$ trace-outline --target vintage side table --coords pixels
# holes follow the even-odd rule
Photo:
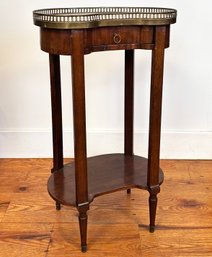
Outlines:
[[[135,187],[149,191],[150,232],[154,232],[157,201],[157,195],[160,191],[160,186],[163,181],[163,173],[159,166],[161,115],[162,91],[164,59],[164,50],[169,47],[170,24],[176,23],[176,10],[164,8],[118,7],[91,7],[87,8],[65,8],[37,10],[33,12],[34,24],[40,26],[40,35],[41,49],[49,54],[51,89],[53,135],[53,165],[52,174],[48,181],[48,192],[56,202],[56,208],[60,210],[60,204],[75,206],[79,212],[79,220],[81,239],[81,249],[84,253],[87,249],[87,213],[90,203],[98,196],[116,191],[126,189],[130,194],[130,189]],[[102,155],[87,158],[86,149],[86,117],[85,94],[84,65],[84,55],[99,51],[108,51],[111,50],[125,50],[125,89],[124,140],[124,153]],[[134,49],[146,49],[152,51],[151,87],[150,105],[148,159],[133,154],[133,133],[134,57]],[[60,55],[71,55],[72,73],[74,144],[75,162],[64,166],[63,159],[61,91],[60,66]]]

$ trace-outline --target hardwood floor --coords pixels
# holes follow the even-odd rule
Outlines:
[[[0,159],[0,257],[15,257],[19,256],[26,257],[62,257],[71,256],[78,257],[82,256],[97,257],[182,257],[212,257],[212,169],[212,161],[187,161],[161,160],[161,166],[165,174],[165,180],[161,188],[156,221],[157,226],[155,233],[148,233],[148,192],[134,189],[130,195],[123,191],[96,198],[92,204],[89,212],[88,235],[88,253],[80,253],[80,245],[77,212],[74,208],[62,206],[61,211],[56,211],[53,201],[48,194],[46,188],[47,179],[50,173],[51,159]]]

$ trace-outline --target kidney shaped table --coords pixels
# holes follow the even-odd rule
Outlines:
[[[33,12],[34,24],[40,26],[40,39],[41,49],[49,54],[50,70],[52,111],[53,143],[53,163],[52,174],[48,181],[48,192],[56,202],[56,208],[60,210],[60,204],[78,207],[81,241],[81,249],[84,253],[87,249],[87,212],[90,204],[95,197],[121,190],[126,190],[130,193],[131,188],[139,188],[149,191],[150,232],[154,232],[157,201],[157,195],[160,191],[160,186],[163,181],[163,173],[159,166],[160,138],[163,75],[164,59],[164,50],[169,47],[170,25],[176,22],[176,10],[164,8],[118,7],[92,7],[87,8],[66,8],[37,10]],[[94,52],[110,50],[125,50],[125,57],[124,138],[124,148],[123,153],[101,155],[87,158],[86,147],[86,116],[85,93],[84,64],[84,55]],[[133,150],[134,68],[134,49],[152,50],[151,83],[149,129],[148,159],[134,155]],[[61,89],[60,62],[60,55],[70,55],[72,66],[73,117],[74,135],[74,148],[75,158],[74,162],[64,165],[63,158]]]

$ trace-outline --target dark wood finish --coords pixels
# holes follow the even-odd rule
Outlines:
[[[60,65],[60,59],[59,55],[54,55],[50,54],[49,56],[50,72],[51,94],[52,117],[52,125],[53,147],[53,167],[51,171],[52,172],[62,168],[63,166],[63,145],[62,124],[62,113],[61,92],[61,86]],[[56,209],[59,210],[61,209],[60,203],[56,202]]]
[[[163,73],[164,59],[165,37],[166,27],[156,27],[155,36],[155,46],[152,52],[152,62],[151,83],[150,106],[149,130],[149,150],[148,157],[149,161],[148,174],[148,183],[149,187],[158,185],[159,156],[160,150],[160,140],[161,118],[162,96]]]
[[[94,198],[104,194],[106,194],[120,190],[123,190],[129,188],[139,188],[143,189],[148,190],[147,179],[148,160],[144,158],[137,156],[126,156],[123,154],[110,154],[106,155],[102,155],[94,157],[87,158],[88,166],[88,193],[89,197],[88,201],[92,202]],[[55,200],[60,202],[65,205],[76,206],[75,187],[76,189],[75,176],[75,166],[74,162],[69,164],[65,165],[63,169],[59,170],[51,175],[48,182],[48,190],[50,194]],[[160,169],[159,184],[163,183],[163,173]]]
[[[40,30],[40,34],[41,48],[42,50],[51,54],[60,55],[70,55],[72,52],[72,46],[70,43],[71,30],[65,30],[49,29],[41,28]]]
[[[153,232],[155,225],[155,219],[157,203],[157,195],[160,191],[159,180],[159,166],[160,144],[161,116],[162,98],[163,73],[164,61],[164,54],[166,35],[166,27],[162,26],[155,27],[155,45],[152,51],[152,61],[151,84],[150,107],[149,130],[149,135],[148,170],[148,184],[150,196],[149,198],[150,218],[150,231]]]
[[[72,56],[72,81],[73,103],[74,130],[74,142],[75,164],[76,201],[76,205],[78,209],[79,213],[79,220],[81,240],[81,247],[83,252],[85,252],[87,248],[86,240],[87,236],[87,210],[89,209],[88,198],[88,191],[87,170],[86,137],[86,117],[85,102],[84,69],[84,65],[83,30],[76,30],[72,32],[71,43],[73,51]]]
[[[83,34],[83,42],[84,53],[86,54],[97,51],[116,50],[144,49],[153,49],[155,40],[155,26],[116,26],[112,27],[107,27],[88,29],[81,30]],[[76,30],[64,30],[52,29],[40,28],[41,42],[41,49],[46,52],[57,55],[71,55],[73,51],[71,43],[72,33]],[[166,26],[166,37],[165,48],[169,47],[169,25]],[[113,39],[118,35],[120,38],[120,42]]]
[[[141,27],[137,26],[131,26],[125,27],[122,26],[118,27],[109,27],[97,28],[93,29],[92,34],[92,51],[98,51],[102,49],[103,46],[105,51],[106,50],[113,50],[113,48],[117,49],[117,47],[120,49],[136,48],[140,48],[141,41],[140,39]],[[151,40],[150,42],[147,43],[151,43]]]
[[[130,156],[134,155],[133,154],[133,132],[134,108],[134,50],[125,50],[125,100],[124,113],[125,117],[124,122],[125,120],[124,129],[125,129],[124,136],[124,151],[125,155]],[[127,190],[127,194],[131,194],[131,190],[129,187]]]
[[[84,29],[51,29],[41,28],[41,49],[50,54],[50,62],[52,97],[53,133],[54,157],[54,172],[49,179],[48,184],[48,190],[50,194],[56,201],[60,209],[60,203],[67,205],[73,205],[77,207],[79,214],[79,219],[81,242],[81,249],[84,253],[87,249],[87,212],[90,204],[95,197],[105,194],[120,190],[127,190],[127,194],[131,192],[131,188],[135,187],[148,190],[150,194],[149,201],[150,227],[150,232],[154,232],[157,203],[157,195],[160,190],[160,185],[163,180],[163,174],[159,166],[160,135],[163,73],[164,51],[169,45],[169,41],[170,25],[159,26],[144,26],[122,26],[104,27]],[[86,123],[85,92],[84,69],[84,55],[97,51],[105,51],[108,50],[125,50],[125,92],[124,137],[124,154],[103,155],[90,158],[87,159],[86,146]],[[152,50],[152,63],[150,109],[149,134],[149,146],[148,159],[133,155],[133,122],[134,88],[134,49],[148,49]],[[74,132],[74,143],[75,161],[74,163],[63,166],[62,155],[62,118],[61,103],[59,55],[71,55],[72,73],[73,100]]]
[[[72,39],[71,41],[73,50],[73,54],[71,59],[72,63],[72,81],[73,103],[74,129],[74,145],[75,161],[76,183],[76,189],[77,187],[76,196],[76,200],[77,204],[83,204],[88,202],[88,197],[87,174],[87,162],[86,157],[87,159],[86,148],[86,121],[85,98],[84,75],[84,64],[83,41],[83,31],[77,30],[72,32]]]
[[[126,50],[125,53],[125,112],[124,110],[125,116],[125,123],[124,144],[124,151],[125,155],[130,156],[134,155],[133,154],[133,120],[134,114],[133,116],[134,110],[134,50]]]
[[[52,116],[53,144],[53,170],[51,171],[57,170],[63,167],[63,146],[62,125],[62,114],[61,93],[61,88],[60,67],[60,59],[59,55],[55,55],[49,54],[50,71],[51,93]]]

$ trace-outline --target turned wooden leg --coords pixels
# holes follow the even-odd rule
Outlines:
[[[149,231],[153,233],[155,229],[155,220],[156,216],[157,202],[157,195],[160,191],[160,187],[158,186],[154,187],[151,187],[149,190],[150,195],[149,198],[149,208],[150,224]]]
[[[87,204],[79,207],[78,206],[79,216],[79,225],[80,229],[81,245],[81,250],[82,252],[86,252],[87,250],[87,219],[88,221],[87,210],[89,209],[89,205]]]
[[[149,208],[150,220],[149,231],[153,233],[155,229],[155,219],[156,215],[157,203],[157,195],[151,194],[150,193],[149,202]]]
[[[87,249],[87,210],[89,209],[88,196],[88,188],[87,169],[86,128],[86,119],[85,96],[84,67],[84,30],[73,30],[71,39],[73,55],[72,53],[72,83],[73,105],[74,131],[74,141],[75,163],[75,173],[76,195],[76,203],[79,213],[79,221],[81,241],[81,251],[86,253]]]
[[[147,179],[148,189],[150,194],[149,201],[150,223],[150,232],[154,232],[157,203],[157,195],[160,191],[159,180],[159,167],[160,145],[161,117],[162,97],[163,74],[164,60],[164,55],[166,32],[166,27],[162,26],[158,26],[155,31],[155,46],[152,52],[152,66],[151,83],[150,106],[149,132],[149,141],[148,164],[148,172]]]

